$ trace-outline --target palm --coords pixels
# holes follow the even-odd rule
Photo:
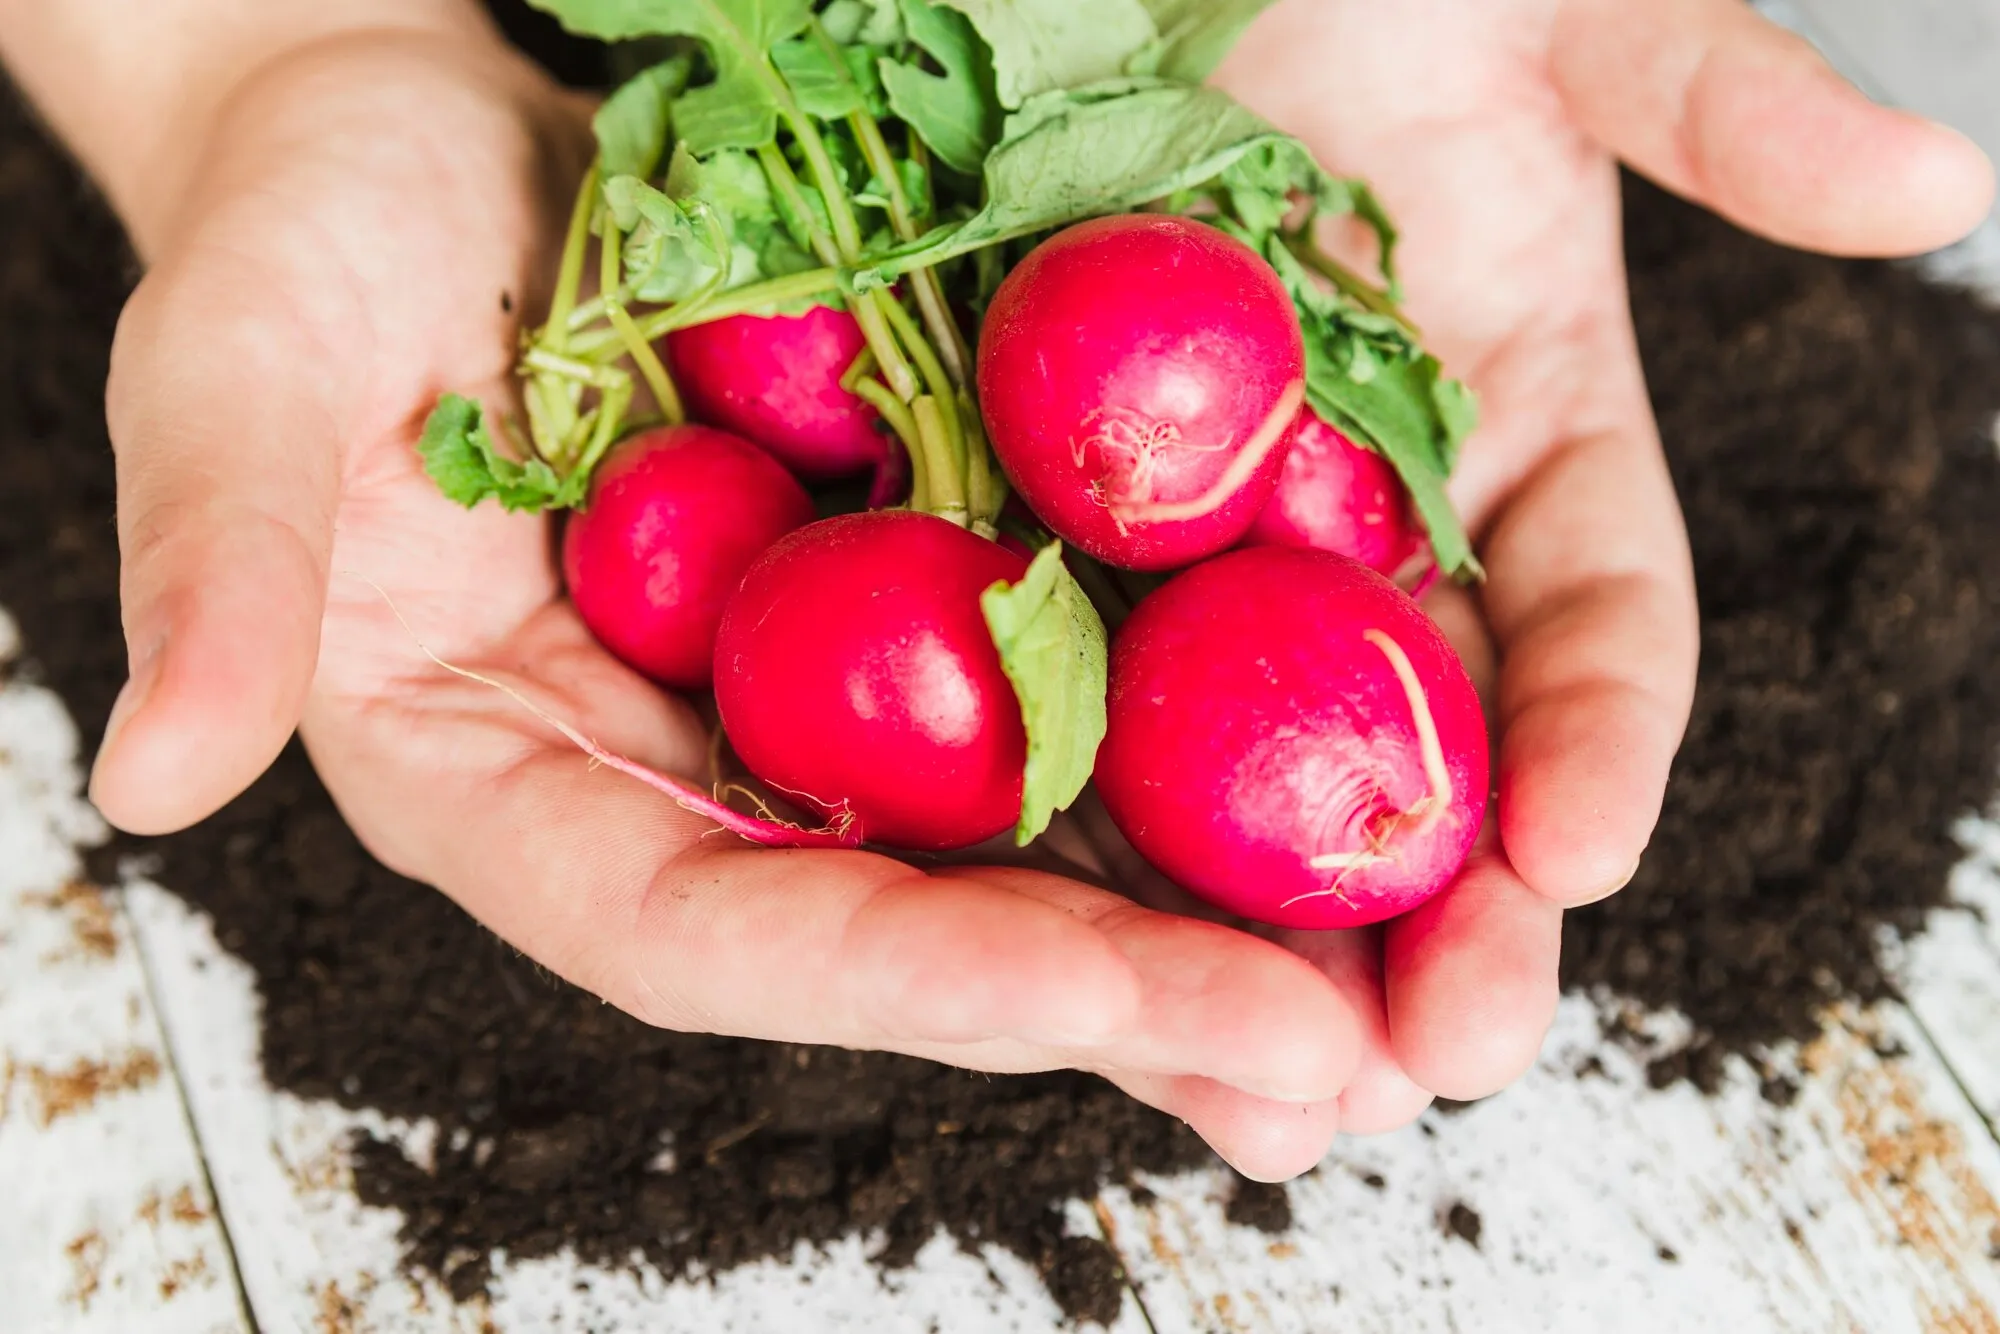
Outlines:
[[[513,684],[605,744],[665,770],[704,773],[708,732],[687,704],[660,695],[598,650],[559,597],[545,523],[445,503],[417,468],[413,439],[427,407],[445,388],[506,402],[518,315],[537,311],[567,190],[583,166],[580,109],[485,41],[351,39],[296,53],[239,96],[121,327],[111,397],[134,679],[99,763],[93,795],[125,827],[165,830],[201,817],[254,777],[298,721],[332,792],[377,855],[448,892],[509,941],[637,1015],[673,1027],[910,1051],[978,1069],[1089,1068],[1189,1121],[1247,1172],[1279,1178],[1314,1162],[1337,1126],[1376,1130],[1412,1116],[1433,1092],[1466,1098],[1499,1088],[1532,1056],[1552,1002],[1560,907],[1609,888],[1644,844],[1685,710],[1694,650],[1686,558],[1623,312],[1614,174],[1547,81],[1559,10],[1619,11],[1606,0],[1282,0],[1222,75],[1337,169],[1371,177],[1407,227],[1410,307],[1443,357],[1482,392],[1488,418],[1456,481],[1491,574],[1474,616],[1463,599],[1438,604],[1479,678],[1497,645],[1498,830],[1449,892],[1383,930],[1266,940],[1196,919],[1112,837],[1097,842],[1147,904],[1024,867],[921,870],[863,852],[760,852],[724,838],[645,787],[598,771],[502,694],[435,669],[413,643]]]

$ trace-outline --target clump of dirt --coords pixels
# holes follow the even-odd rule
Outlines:
[[[1987,425],[2000,399],[2000,317],[1891,267],[1806,258],[1757,243],[1642,188],[1630,195],[1635,299],[1649,372],[1694,536],[1707,637],[1700,696],[1653,853],[1627,893],[1569,919],[1566,980],[1690,1015],[1698,1038],[1659,1072],[1712,1082],[1721,1054],[1809,1033],[1824,1001],[1887,990],[1873,947],[1878,926],[1913,929],[1944,893],[1953,818],[1987,801],[1999,728],[2000,548],[1989,537],[2000,485]],[[880,1234],[884,1263],[902,1263],[941,1229],[964,1244],[1000,1243],[1031,1261],[1072,1316],[1110,1320],[1122,1297],[1116,1257],[1096,1240],[1067,1236],[1060,1205],[1109,1184],[1213,1161],[1185,1128],[1081,1074],[989,1079],[903,1058],[654,1032],[548,977],[430,891],[392,876],[359,849],[295,747],[248,794],[193,832],[107,851],[150,853],[159,879],[213,916],[223,944],[251,964],[264,998],[262,1062],[274,1087],[440,1123],[436,1170],[416,1168],[393,1143],[358,1145],[357,1182],[366,1199],[403,1210],[408,1258],[466,1293],[485,1283],[490,1250],[528,1257],[570,1246],[590,1260],[717,1268],[860,1232]],[[121,680],[111,462],[100,410],[108,340],[131,273],[115,224],[16,105],[0,95],[0,431],[0,602],[19,622],[33,662],[95,738]],[[1230,1212],[1252,1226],[1283,1226],[1284,1192],[1240,1188]],[[1444,1221],[1476,1245],[1476,1214]]]

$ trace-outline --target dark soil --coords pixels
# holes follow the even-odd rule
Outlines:
[[[2000,319],[1888,267],[1798,257],[1746,239],[1644,190],[1632,194],[1635,288],[1648,365],[1691,521],[1707,610],[1702,693],[1653,854],[1630,891],[1570,920],[1567,980],[1691,1015],[1700,1036],[1659,1073],[1712,1081],[1720,1054],[1808,1033],[1822,1001],[1885,991],[1872,943],[1879,924],[1909,930],[1943,895],[1953,817],[1986,803],[1999,729],[2000,549],[1990,537],[2000,489],[1987,422],[2000,402]],[[299,1094],[439,1122],[437,1170],[419,1171],[392,1144],[361,1144],[356,1178],[366,1199],[404,1210],[409,1259],[467,1293],[483,1284],[490,1249],[532,1256],[570,1244],[587,1258],[618,1263],[638,1249],[666,1268],[725,1266],[858,1231],[882,1233],[884,1263],[903,1262],[941,1227],[965,1244],[1000,1243],[1037,1265],[1066,1311],[1104,1320],[1118,1309],[1120,1276],[1107,1248],[1064,1235],[1059,1204],[1107,1183],[1209,1161],[1189,1132],[1084,1075],[986,1079],[909,1059],[653,1032],[543,974],[428,890],[395,878],[365,857],[295,749],[241,801],[189,834],[106,851],[151,853],[162,881],[213,916],[222,942],[254,968],[265,1000],[263,1059],[271,1083]],[[100,411],[107,342],[131,272],[116,227],[20,111],[0,94],[0,601],[21,625],[35,671],[64,693],[87,736],[98,736],[125,666],[118,635],[110,459]],[[1245,1187],[1229,1211],[1250,1226],[1284,1227],[1285,1192]],[[1476,1245],[1476,1214],[1444,1223]]]
[[[1812,258],[1756,242],[1646,187],[1628,190],[1633,297],[1646,368],[1692,540],[1702,611],[1703,654],[1696,703],[1659,827],[1634,884],[1610,901],[1567,918],[1564,980],[1689,1015],[1696,1039],[1653,1065],[1656,1084],[1684,1077],[1712,1090],[1726,1054],[1813,1035],[1826,1002],[1888,993],[1874,945],[1881,926],[1910,933],[1944,896],[1948,870],[1963,855],[1949,834],[1954,819],[1991,801],[2000,734],[2000,548],[1992,539],[2000,492],[1993,423],[2000,404],[2000,315],[1893,266]],[[1791,1086],[1774,1079],[1767,1090],[1782,1102]]]

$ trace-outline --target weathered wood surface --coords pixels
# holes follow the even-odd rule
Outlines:
[[[1072,1208],[1078,1226],[1110,1237],[1136,1280],[1118,1334],[1300,1330],[1743,1330],[1988,1331],[2000,1329],[2000,1150],[1980,1112],[1995,1107],[1991,1002],[2000,982],[1991,929],[1969,914],[1948,912],[1903,958],[1913,1004],[1839,1015],[1823,1039],[1792,1055],[1801,1091],[1787,1108],[1766,1102],[1744,1070],[1720,1098],[1648,1089],[1637,1057],[1601,1041],[1596,1007],[1570,999],[1539,1069],[1508,1095],[1379,1140],[1347,1142],[1292,1194],[1297,1226],[1278,1238],[1226,1223],[1217,1174],[1158,1181],[1144,1204],[1118,1190]],[[267,1090],[258,1071],[256,1000],[247,968],[220,951],[206,922],[164,891],[136,883],[121,900],[77,885],[74,845],[96,831],[76,792],[73,733],[51,694],[17,685],[0,693],[0,1034],[10,1071],[0,1130],[0,1173],[15,1207],[0,1212],[0,1330],[243,1330],[232,1268],[180,1100],[184,1093],[258,1326],[323,1334],[548,1331],[1055,1331],[1056,1311],[1022,1264],[1002,1251],[971,1257],[941,1237],[909,1272],[884,1277],[866,1263],[864,1239],[695,1282],[590,1270],[567,1258],[502,1264],[494,1298],[462,1306],[398,1270],[394,1214],[358,1203],[340,1145],[361,1124],[420,1146],[431,1128],[388,1123]],[[1959,892],[1976,904],[1994,900],[2000,827],[1968,823]]]
[[[95,816],[78,795],[74,731],[52,693],[0,683],[0,1329],[30,1333],[240,1334],[244,1327],[229,1253],[203,1178],[201,1159],[183,1109],[131,930],[114,898],[81,881],[77,845],[102,833]],[[12,630],[0,613],[0,677],[4,677]]]

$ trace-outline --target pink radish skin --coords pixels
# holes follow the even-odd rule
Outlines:
[[[1250,249],[1206,224],[1166,215],[1125,215],[1078,223],[1035,248],[1002,282],[989,308],[980,339],[977,373],[981,407],[996,456],[1021,495],[1057,536],[1108,563],[1142,571],[1176,568],[1225,549],[1242,538],[1276,488],[1303,399],[1304,351],[1295,311],[1273,269]]]
[[[818,305],[798,316],[732,316],[668,333],[664,342],[667,356],[692,417],[756,442],[805,480],[832,480],[881,466],[888,454],[889,438],[880,428],[877,412],[839,383],[866,344],[858,324],[846,310]]]
[[[752,562],[777,539],[813,520],[813,503],[801,485],[769,455],[742,439],[707,427],[687,425],[650,430],[618,445],[597,469],[588,507],[570,518],[563,539],[563,569],[572,601],[594,637],[623,662],[666,686],[700,690],[710,683],[716,634],[725,606]]]
[[[1488,751],[1480,702],[1453,649],[1416,603],[1383,577],[1347,557],[1306,549],[1271,547],[1234,551],[1180,575],[1142,601],[1118,634],[1111,662],[1109,729],[1094,770],[1099,792],[1116,825],[1149,861],[1192,892],[1232,913],[1277,926],[1315,930],[1355,927],[1404,913],[1445,887],[1468,856],[1488,799]]]
[[[1246,544],[1308,547],[1348,556],[1385,575],[1395,576],[1423,547],[1424,537],[1402,482],[1385,458],[1355,443],[1308,408],[1302,414],[1293,448],[1287,457],[1276,492],[1260,514],[1246,537]]]
[[[824,519],[781,540],[756,561],[728,606],[715,649],[716,697],[723,724],[739,757],[762,781],[835,822],[846,820],[867,841],[914,850],[938,851],[970,846],[1014,825],[1020,813],[1026,740],[1020,709],[980,610],[979,595],[997,580],[1018,581],[1028,568],[1024,558],[937,517],[908,511],[879,511]]]

